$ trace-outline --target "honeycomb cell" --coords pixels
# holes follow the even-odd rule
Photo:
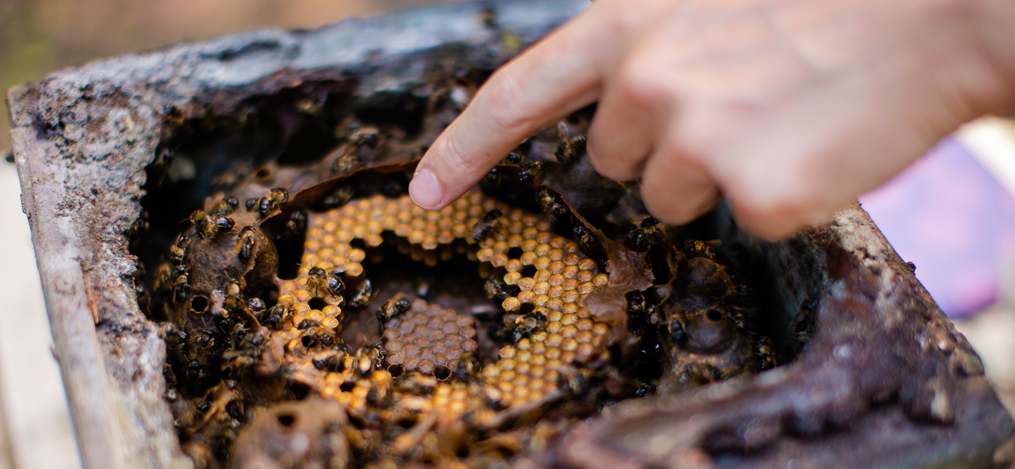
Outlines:
[[[401,316],[393,318],[385,323],[384,338],[384,347],[387,354],[387,362],[392,365],[402,365],[406,371],[418,371],[424,374],[433,374],[438,367],[446,367],[451,370],[456,369],[460,358],[467,353],[474,352],[478,347],[473,317],[459,315],[452,310],[442,308],[437,304],[427,305],[421,301],[417,300],[410,311]]]
[[[290,311],[280,334],[287,334],[287,360],[309,368],[308,376],[321,382],[312,388],[347,405],[351,413],[361,412],[373,405],[368,399],[393,393],[399,404],[387,411],[394,415],[440,411],[449,416],[472,412],[474,416],[488,415],[490,401],[509,406],[524,405],[556,391],[560,368],[588,361],[604,350],[608,326],[580,313],[582,299],[609,279],[597,269],[597,263],[580,251],[574,241],[555,234],[546,215],[529,213],[506,205],[473,191],[440,211],[429,212],[416,207],[407,196],[392,198],[379,195],[353,200],[341,208],[309,215],[301,267],[296,279],[280,281],[278,303]],[[328,335],[335,344],[342,328],[343,308],[369,274],[369,262],[376,262],[385,242],[394,242],[399,251],[432,266],[460,254],[479,262],[479,276],[495,276],[519,292],[501,300],[504,311],[520,311],[529,304],[539,321],[515,343],[501,348],[497,360],[474,373],[480,384],[471,387],[453,377],[437,385],[418,385],[425,376],[433,380],[440,369],[455,371],[478,350],[475,319],[418,299],[403,313],[385,321],[381,353],[359,351],[344,356],[340,373],[315,371],[311,353],[316,353],[315,342],[301,340],[311,334]],[[410,391],[392,388],[390,374],[386,380],[370,378],[382,368],[396,366],[417,386]],[[502,213],[483,229],[476,228],[497,210]],[[321,327],[297,328],[302,324],[317,324]]]

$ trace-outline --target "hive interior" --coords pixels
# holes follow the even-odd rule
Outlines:
[[[149,268],[141,306],[166,328],[168,396],[183,450],[201,467],[333,467],[499,466],[538,456],[586,419],[619,401],[677,392],[791,361],[808,338],[807,316],[789,324],[764,293],[770,282],[738,252],[715,242],[706,220],[680,229],[657,224],[641,207],[636,187],[599,178],[584,158],[584,132],[595,108],[581,110],[524,142],[467,195],[440,211],[428,212],[413,205],[405,192],[415,162],[438,133],[458,114],[488,72],[445,69],[421,89],[364,101],[320,84],[304,83],[273,96],[257,98],[226,115],[182,115],[150,168],[145,206],[149,230],[138,230],[131,248]]]

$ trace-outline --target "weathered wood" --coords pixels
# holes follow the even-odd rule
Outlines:
[[[351,20],[309,32],[258,31],[148,54],[124,56],[58,72],[40,83],[13,88],[7,96],[11,116],[13,148],[24,193],[23,205],[30,222],[56,349],[85,466],[92,468],[189,468],[192,462],[181,453],[164,394],[162,370],[166,352],[157,327],[140,313],[129,281],[136,267],[123,235],[139,214],[146,167],[154,158],[167,108],[205,102],[224,107],[252,94],[273,92],[316,72],[334,77],[356,75],[359,94],[410,89],[424,82],[425,65],[437,49],[465,51],[465,61],[492,67],[518,52],[500,44],[501,33],[511,33],[520,45],[530,43],[586,7],[584,0],[532,1],[514,0],[445,6],[369,20]],[[488,6],[497,10],[497,29],[484,24],[482,13]]]
[[[12,138],[56,346],[85,466],[93,468],[191,467],[180,448],[164,393],[165,346],[158,327],[140,313],[130,280],[136,268],[123,234],[138,217],[146,166],[153,161],[171,109],[203,109],[217,116],[235,112],[246,99],[274,95],[305,82],[331,82],[353,87],[353,95],[364,99],[392,92],[406,92],[427,83],[427,70],[448,60],[464,66],[491,69],[587,6],[586,0],[505,0],[438,7],[366,21],[351,20],[310,32],[259,31],[142,55],[125,56],[59,72],[41,83],[12,89],[7,97],[13,123]],[[715,218],[725,243],[752,254],[779,294],[782,314],[793,315],[806,303],[818,303],[819,333],[800,361],[754,378],[721,383],[684,395],[632,404],[574,436],[553,457],[577,466],[600,466],[610,461],[628,466],[690,466],[698,456],[715,457],[720,465],[734,466],[840,456],[850,444],[879,444],[878,450],[857,456],[866,466],[952,464],[985,467],[1009,463],[1015,455],[1015,429],[977,366],[979,361],[859,207],[846,208],[831,225],[816,228],[789,242],[769,245],[754,241],[731,224],[728,213]],[[769,423],[761,437],[748,438],[737,430],[753,420]],[[483,20],[486,7],[496,10],[495,25]],[[868,390],[888,390],[885,396]]]

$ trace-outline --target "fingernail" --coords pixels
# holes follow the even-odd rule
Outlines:
[[[415,204],[425,209],[432,210],[438,208],[443,196],[441,188],[438,182],[430,170],[424,169],[416,174],[411,181],[409,188],[409,195]]]

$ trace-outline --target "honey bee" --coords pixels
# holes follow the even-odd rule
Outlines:
[[[232,230],[235,225],[235,221],[229,217],[218,215],[210,215],[201,210],[195,210],[189,217],[191,222],[197,229],[198,234],[205,238],[211,237],[221,232],[227,232]]]
[[[255,315],[260,315],[265,311],[266,307],[264,301],[259,298],[255,297],[250,299],[247,303],[247,307],[250,312]]]
[[[283,238],[288,237],[295,236],[303,232],[306,227],[306,213],[299,211],[290,216],[286,222],[282,236]]]
[[[241,290],[238,283],[234,282],[229,283],[225,290],[225,300],[223,304],[224,309],[228,311],[235,311],[240,309],[243,304]]]
[[[579,158],[585,154],[586,150],[586,138],[581,135],[577,135],[569,138],[561,142],[556,150],[555,155],[556,159],[562,163],[575,163]]]
[[[385,323],[393,318],[406,312],[411,308],[411,302],[407,299],[403,293],[397,293],[394,297],[386,301],[377,312],[377,318],[382,324]]]
[[[314,283],[314,292],[315,296],[320,296],[318,289],[323,288],[327,294],[336,297],[340,297],[345,292],[345,286],[338,272],[327,273],[322,267],[315,266],[308,270],[309,281]]]
[[[216,217],[215,222],[216,232],[227,232],[232,230],[235,225],[235,221],[230,217],[226,217]]]
[[[267,216],[271,212],[278,208],[280,205],[288,200],[288,190],[281,188],[275,188],[270,191],[268,196],[262,197],[257,204],[259,214],[262,218]]]
[[[534,311],[527,314],[522,315],[516,318],[513,325],[513,335],[516,342],[523,338],[529,337],[534,333],[542,329],[544,327],[546,316],[540,312]]]
[[[436,377],[431,375],[411,374],[401,381],[399,386],[402,391],[409,394],[418,396],[429,395],[433,393],[439,382]]]
[[[512,286],[507,285],[503,282],[496,279],[496,277],[491,277],[484,285],[484,289],[488,297],[501,301],[509,297],[513,296],[518,293],[512,291]]]
[[[359,373],[361,377],[367,377],[375,369],[382,369],[385,355],[385,351],[381,348],[379,344],[369,346],[360,348],[354,354],[352,362],[355,371]]]
[[[359,289],[348,303],[348,307],[353,310],[358,310],[367,306],[371,300],[373,295],[373,291],[371,283],[369,279],[364,279]]]
[[[284,322],[288,315],[288,309],[283,305],[276,305],[269,309],[265,315],[260,320],[261,323],[268,327],[277,328]]]
[[[552,194],[545,190],[541,190],[538,196],[538,200],[544,211],[559,221],[569,220],[571,212],[567,205]]]
[[[471,353],[468,353],[461,357],[455,367],[453,374],[458,380],[468,381],[478,376],[480,368],[480,363],[475,359]]]
[[[317,353],[312,356],[312,362],[317,369],[330,372],[341,372],[344,368],[344,364],[347,354],[344,350],[338,349],[332,350],[325,350]]]
[[[658,239],[661,234],[658,228],[658,220],[651,217],[647,217],[639,223],[637,227],[631,231],[626,240],[629,248],[636,251],[643,252],[649,249],[653,240]]]
[[[242,232],[236,246],[235,251],[239,259],[244,262],[250,260],[254,253],[254,249],[256,245],[256,240],[255,235],[249,231],[249,226]]]
[[[317,347],[331,347],[335,345],[335,338],[330,330],[325,327],[321,327],[318,321],[308,319],[301,321],[297,328],[302,331],[302,341],[304,346],[308,348]]]
[[[480,242],[491,234],[499,231],[500,227],[499,219],[504,214],[498,209],[492,209],[483,216],[482,220],[473,227],[471,236],[475,242]]]

